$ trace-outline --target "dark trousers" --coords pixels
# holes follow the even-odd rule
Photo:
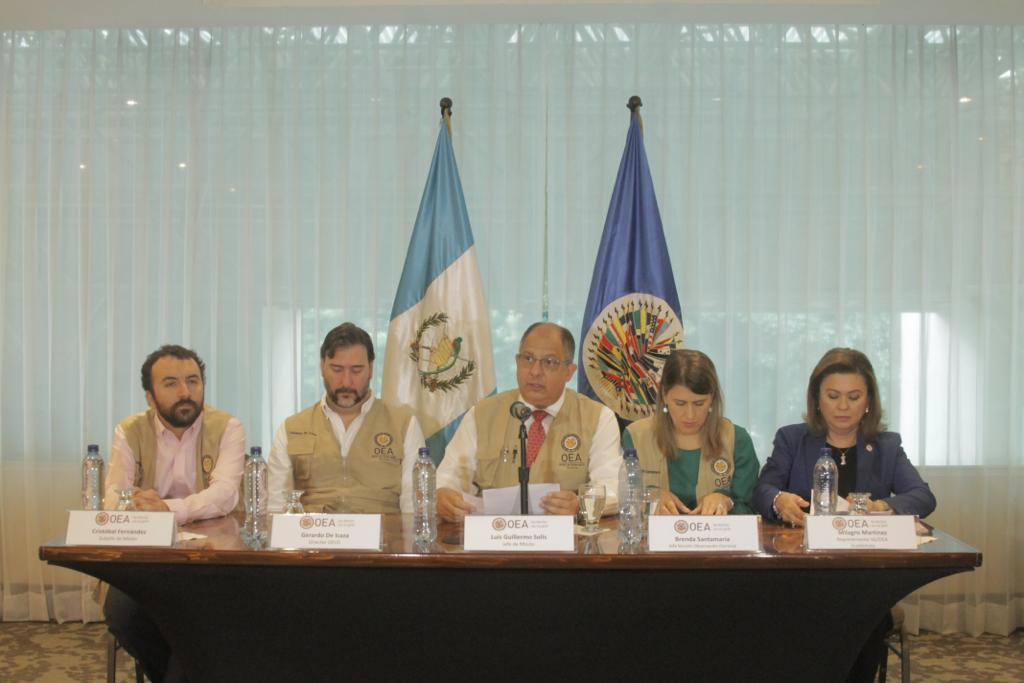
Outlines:
[[[893,627],[891,612],[887,612],[884,618],[874,629],[863,647],[847,677],[847,683],[870,683],[874,681],[883,657],[887,656],[887,648],[884,641],[886,635]]]
[[[108,629],[117,639],[124,650],[139,661],[147,677],[155,683],[175,683],[188,681],[159,629],[137,602],[116,588],[110,585],[103,609]]]

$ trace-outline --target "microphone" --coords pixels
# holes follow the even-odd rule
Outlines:
[[[525,404],[520,401],[515,401],[510,407],[510,412],[511,416],[521,421],[524,421],[530,417],[533,411]]]

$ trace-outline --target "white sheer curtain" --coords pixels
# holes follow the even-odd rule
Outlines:
[[[98,442],[106,454],[114,422],[144,405],[137,372],[145,355],[163,342],[194,346],[208,363],[207,400],[241,417],[251,444],[266,444],[281,419],[318,396],[317,348],[325,330],[346,318],[367,327],[383,353],[387,320],[436,133],[441,95],[455,99],[455,143],[493,321],[500,387],[512,386],[512,354],[523,327],[546,314],[578,331],[610,190],[625,138],[628,96],[643,96],[646,142],[682,302],[688,345],[706,350],[720,367],[729,415],[750,429],[763,462],[777,426],[799,420],[807,373],[824,350],[837,344],[861,347],[875,362],[889,419],[940,498],[933,522],[986,553],[982,570],[935,583],[907,600],[912,623],[928,629],[1006,633],[1024,624],[1024,520],[1021,500],[1024,361],[1024,31],[1010,26],[572,25],[370,26],[0,33],[0,408],[0,591],[3,619],[77,619],[97,616],[77,577],[36,560],[38,543],[62,535],[66,508],[77,500],[79,458],[86,442]]]

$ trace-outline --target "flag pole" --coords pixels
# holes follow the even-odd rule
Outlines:
[[[633,95],[628,99],[627,107],[631,112],[632,114],[637,116],[641,131],[641,134],[643,131],[643,122],[638,109],[643,106],[641,99],[638,95]]]
[[[442,118],[448,127],[449,134],[451,134],[451,120],[453,100],[448,97],[443,97],[440,101],[440,106]]]

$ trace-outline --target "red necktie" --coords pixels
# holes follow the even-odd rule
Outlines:
[[[543,444],[546,434],[543,425],[543,419],[549,414],[543,410],[535,410],[533,413],[533,422],[528,431],[527,438],[527,467],[532,466]]]

